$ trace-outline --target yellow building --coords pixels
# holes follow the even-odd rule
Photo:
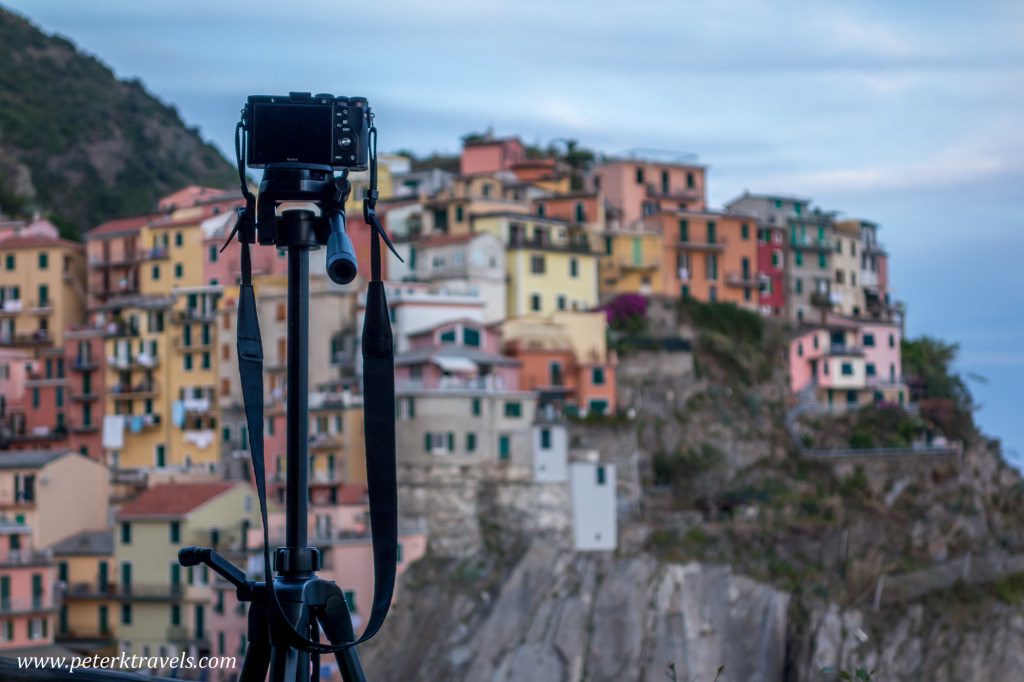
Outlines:
[[[81,244],[58,238],[30,235],[10,237],[0,242],[0,346],[47,347],[61,347],[66,326],[84,322],[86,303],[85,247]]]
[[[601,236],[603,248],[599,263],[599,291],[602,300],[621,294],[632,293],[647,295],[656,292],[661,293],[664,288],[662,268],[663,264],[663,240],[660,232],[652,231],[633,230],[629,231],[608,232]]]
[[[314,503],[336,503],[337,487],[341,484],[363,484],[367,483],[363,426],[363,409],[361,396],[353,396],[345,392],[319,393],[311,395],[309,415],[309,480]],[[326,489],[325,495],[318,495],[318,488]]]
[[[598,304],[597,253],[592,251],[589,236],[583,226],[573,226],[566,222],[517,213],[504,212],[473,216],[472,221],[472,232],[492,232],[506,244],[506,272],[508,281],[506,295],[506,316],[510,318],[528,314],[547,315],[558,311],[591,309]]]
[[[831,258],[833,271],[833,275],[831,292],[837,303],[832,309],[840,314],[847,316],[859,316],[866,313],[863,292],[864,283],[857,280],[861,269],[861,220],[849,220],[834,222],[833,239],[835,246],[835,251]]]
[[[163,257],[141,265],[139,276],[141,293],[145,295],[168,295],[178,288],[196,287],[203,285],[204,237],[201,222],[209,216],[203,206],[191,206],[150,221],[140,229],[139,240],[149,253],[159,254]]]
[[[438,231],[453,235],[461,235],[474,231],[472,221],[475,216],[505,211],[531,213],[531,190],[522,183],[507,183],[501,179],[484,174],[454,177],[451,188],[443,190],[435,197],[423,203],[423,234]]]
[[[242,482],[159,484],[148,489],[122,507],[115,518],[114,536],[115,580],[121,608],[118,630],[121,649],[137,655],[173,655],[183,652],[197,656],[210,651],[209,630],[213,574],[205,567],[182,567],[176,562],[179,549],[189,545],[211,546],[219,551],[236,552],[243,550],[247,529],[260,527],[258,498],[250,485]]]
[[[113,531],[109,529],[83,531],[51,547],[57,571],[58,584],[62,591],[61,608],[59,612],[56,639],[57,643],[79,653],[109,655],[116,653],[118,624],[125,616],[116,597],[114,572]]]

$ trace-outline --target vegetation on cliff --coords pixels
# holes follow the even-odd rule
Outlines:
[[[204,142],[195,128],[186,128],[177,111],[149,94],[137,79],[121,81],[97,59],[79,52],[69,40],[45,34],[23,18],[0,7],[0,206],[7,215],[20,216],[39,208],[69,237],[76,238],[88,229],[108,219],[152,211],[158,198],[192,183],[227,189],[237,184],[237,171],[213,146]]]

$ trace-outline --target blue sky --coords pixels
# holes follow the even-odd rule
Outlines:
[[[568,136],[607,154],[638,147],[693,152],[708,166],[711,204],[719,206],[744,190],[808,195],[823,207],[881,223],[880,237],[890,251],[893,289],[908,305],[910,335],[927,333],[962,343],[961,369],[987,377],[988,384],[974,384],[982,428],[1024,454],[1024,425],[1018,405],[1024,382],[1024,293],[1020,275],[1024,245],[1024,3],[1008,1],[945,2],[660,0],[569,2],[530,0],[516,2],[391,0],[356,4],[332,0],[143,2],[126,0],[0,0],[47,31],[60,33],[110,66],[119,77],[138,77],[160,98],[177,106],[185,121],[226,151],[246,95],[306,91],[367,96],[377,114],[382,150],[458,151],[460,135],[491,126],[498,134],[517,134],[531,144]]]

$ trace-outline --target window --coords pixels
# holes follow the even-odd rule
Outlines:
[[[745,240],[749,240],[749,225],[746,223],[741,223],[741,239]]]
[[[714,221],[707,221],[707,244],[716,244],[716,225]]]
[[[865,333],[863,336],[863,345],[866,347],[875,347],[875,339],[874,334]]]
[[[56,387],[55,392],[55,397],[56,407],[63,407],[64,403],[64,396],[63,387]]]
[[[689,240],[688,220],[684,219],[680,219],[679,224],[679,232],[680,236],[679,241],[682,242],[688,242]]]
[[[540,445],[541,449],[551,449],[551,430],[547,428],[543,428],[540,432]]]
[[[207,352],[202,353],[201,364],[202,369],[211,369],[211,353]]]
[[[817,334],[816,333],[813,337],[813,345],[814,349],[818,349],[819,347],[819,339]]]
[[[407,408],[406,413],[408,418],[411,419],[415,418],[415,398],[409,397],[406,404]]]
[[[556,300],[557,302],[557,306],[558,310],[566,310],[567,304],[567,300],[565,295],[558,295]]]
[[[604,466],[596,466],[596,485],[600,486],[604,486],[606,483],[606,471]]]
[[[866,376],[876,376],[876,367],[874,363],[866,363],[865,370]]]
[[[844,279],[845,273],[842,269],[837,269],[835,275],[835,279],[837,284],[844,284]]]
[[[827,269],[827,258],[825,253],[819,253],[818,260],[820,269]]]
[[[38,305],[41,307],[45,307],[48,303],[48,285],[39,285],[38,290]]]
[[[585,211],[584,206],[582,202],[577,202],[575,209],[576,222],[585,222]]]
[[[798,279],[795,280],[795,292],[798,294],[802,294],[803,292],[802,280],[798,278]]]
[[[711,281],[717,281],[718,277],[717,258],[717,254],[706,254],[706,280]]]
[[[179,247],[183,245],[183,235],[181,231],[177,231],[175,234],[175,246]]]
[[[126,625],[130,625],[132,622],[132,606],[129,602],[121,605],[121,624]]]
[[[798,358],[799,357],[803,357],[803,344],[798,342],[797,351]]]
[[[441,433],[433,433],[429,432],[425,434],[425,448],[428,453],[444,452],[445,444],[445,434]]]
[[[230,441],[231,437],[231,431],[230,427],[222,427],[222,441],[226,442]]]
[[[803,265],[803,256],[802,252],[796,250],[795,255],[795,263],[798,267]]]
[[[170,607],[170,625],[175,626],[181,626],[181,610],[180,605],[172,604]]]
[[[605,247],[605,255],[612,255],[613,251],[613,241],[612,237],[604,237]]]
[[[889,334],[889,347],[891,348],[895,347],[895,339],[894,334]]]
[[[531,274],[544,274],[545,270],[545,259],[543,255],[531,255]]]
[[[151,276],[153,280],[160,280],[160,265],[153,265],[151,268]]]
[[[464,210],[461,205],[456,207],[456,211],[455,220],[457,222],[462,222],[464,219]],[[487,196],[486,191],[489,187],[489,185],[485,185],[485,196]]]
[[[482,185],[482,196],[488,199],[491,195],[492,189],[492,184],[486,183]]]
[[[38,268],[42,270],[48,269],[48,254],[44,252],[38,253]]]
[[[192,354],[185,354],[183,357],[183,366],[185,371],[191,371],[193,368],[193,358]]]
[[[826,361],[823,361],[823,365],[822,366],[824,375],[829,375],[829,363],[826,359]]]
[[[545,205],[542,203],[538,203],[536,211],[538,217],[544,217],[545,215]]]
[[[456,343],[457,333],[455,328],[452,328],[441,333],[439,337],[440,342],[445,343]]]
[[[541,311],[541,294],[531,294],[531,311]]]
[[[170,542],[173,544],[176,544],[180,542],[180,522],[170,522],[169,527]]]
[[[209,261],[212,263],[217,262],[219,254],[218,246],[214,245],[210,245],[209,250]]]
[[[466,435],[466,452],[474,452],[476,449],[476,433],[472,432],[468,432]]]
[[[479,330],[468,327],[463,327],[463,342],[465,346],[476,347],[480,347],[481,343],[481,335]]]
[[[849,376],[853,375],[853,370],[852,363],[842,363],[841,368],[841,373],[845,376]]]
[[[473,416],[481,416],[481,398],[472,398],[472,412]]]
[[[165,445],[161,444],[157,444],[154,449],[155,453],[155,466],[160,467],[166,466],[166,450]]]
[[[175,278],[181,278],[183,275],[183,265],[180,263],[176,263],[174,267]]]
[[[510,418],[518,418],[522,416],[521,407],[521,403],[517,401],[508,401],[504,403],[504,416]]]
[[[33,408],[39,408],[40,404],[40,393],[38,388],[32,388],[32,400]]]
[[[131,543],[131,524],[128,522],[121,522],[121,543],[126,545]]]
[[[15,269],[15,255],[11,254],[6,254],[6,270],[10,271]]]
[[[592,383],[596,386],[600,385],[604,385],[605,381],[604,367],[594,367],[592,370]]]
[[[510,437],[507,435],[499,435],[498,449],[499,459],[507,461],[510,457]]]
[[[569,261],[569,271],[570,277],[577,278],[579,275],[579,263],[577,258],[571,257]]]
[[[644,171],[642,167],[637,167],[635,172],[636,182],[638,184],[644,184]]]
[[[345,590],[343,593],[346,604],[350,613],[356,613],[356,594],[354,590]]]

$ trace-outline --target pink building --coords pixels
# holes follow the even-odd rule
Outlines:
[[[59,238],[59,229],[47,220],[37,217],[32,222],[26,223],[19,221],[8,221],[0,222],[0,241],[10,237],[26,237],[30,236],[43,237],[49,239],[55,239]]]
[[[238,283],[241,272],[241,249],[235,241],[224,252],[220,251],[237,222],[237,213],[232,209],[202,221],[201,226],[204,233],[203,266],[203,283],[210,285],[222,285],[229,286]],[[250,249],[253,276],[287,274],[287,257],[272,246],[256,246]]]
[[[491,173],[497,171],[510,170],[513,165],[526,160],[526,152],[525,148],[517,137],[496,138],[488,136],[483,138],[466,142],[462,154],[460,164],[460,174],[467,175],[482,173]]]
[[[519,391],[519,362],[500,353],[500,329],[468,318],[460,318],[409,335],[410,351],[396,357],[395,376],[396,388],[431,390],[465,383],[466,387],[492,385],[500,390]]]
[[[62,348],[40,351],[40,356],[25,363],[24,393],[20,414],[16,412],[11,415],[10,426],[10,444],[12,449],[66,449],[68,441],[68,412],[70,405],[65,359]]]
[[[866,322],[830,314],[823,324],[798,331],[790,340],[789,359],[791,390],[802,398],[832,405],[839,404],[856,406],[881,402],[904,403],[909,395],[902,377],[900,347],[900,332],[897,324],[877,321]]]
[[[20,405],[24,395],[24,383],[26,376],[25,366],[32,356],[29,350],[6,348],[0,348],[0,396],[3,396],[5,406],[9,412],[12,406]]]
[[[52,563],[45,553],[35,551],[32,542],[32,530],[24,524],[12,521],[5,516],[0,518],[0,655],[30,654],[32,650],[52,646],[55,614],[53,591],[54,576]]]
[[[65,334],[64,350],[67,399],[68,447],[84,455],[102,461],[103,455],[101,427],[104,413],[106,364],[107,360],[104,351],[104,330],[85,327],[78,330],[71,328]]]
[[[644,160],[621,160],[599,166],[591,171],[590,190],[601,191],[613,210],[613,217],[621,228],[629,228],[642,217],[679,210],[704,211],[706,206],[706,167],[695,164],[658,163]]]
[[[759,291],[759,306],[761,314],[774,317],[781,317],[785,310],[785,281],[784,277],[785,255],[785,241],[783,229],[762,224],[758,229],[758,275],[761,281],[761,287]]]

